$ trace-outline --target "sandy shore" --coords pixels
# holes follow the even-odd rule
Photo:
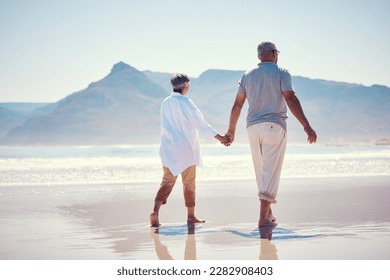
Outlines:
[[[213,259],[226,260],[230,259],[249,260],[263,259],[298,260],[390,260],[390,206],[388,199],[390,192],[390,176],[316,179],[296,179],[282,180],[277,204],[273,208],[279,224],[276,228],[259,231],[257,225],[259,203],[256,196],[256,188],[252,181],[236,182],[200,183],[197,187],[197,215],[207,220],[205,224],[187,227],[180,182],[176,187],[167,205],[163,206],[160,217],[161,227],[157,229],[149,227],[148,220],[157,186],[139,184],[135,185],[2,187],[0,191],[0,259],[16,260],[20,259],[57,260],[107,259],[120,260],[194,259],[203,260]]]

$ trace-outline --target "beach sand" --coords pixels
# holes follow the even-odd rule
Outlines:
[[[303,179],[282,179],[277,202],[272,208],[278,220],[278,227],[258,230],[259,204],[256,187],[253,181],[201,182],[197,184],[197,216],[206,220],[206,223],[188,227],[180,180],[176,185],[168,203],[160,209],[160,228],[149,227],[149,215],[153,206],[153,200],[159,182],[152,184],[85,186],[45,186],[1,187],[0,192],[0,259],[7,260],[123,260],[194,259],[201,260],[276,260],[390,260],[390,206],[388,199],[390,192],[390,176],[375,177],[351,177]]]

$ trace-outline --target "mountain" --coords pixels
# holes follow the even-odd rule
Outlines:
[[[141,72],[127,64],[120,62],[114,65],[110,73],[102,79],[89,85],[86,89],[76,92],[53,104],[46,105],[34,110],[21,120],[21,114],[11,108],[2,108],[0,103],[0,125],[7,124],[7,133],[0,134],[0,144],[7,145],[93,145],[116,144],[143,144],[158,143],[160,134],[159,121],[159,111],[162,100],[171,93],[169,79],[172,74],[148,71]],[[306,115],[318,134],[319,142],[328,143],[362,142],[371,140],[390,139],[390,88],[378,85],[367,87],[362,85],[318,80],[294,76],[293,84]],[[210,69],[201,74],[198,78],[191,78],[189,96],[202,111],[207,121],[222,134],[226,131],[238,83],[243,71],[234,71]],[[289,112],[290,117],[288,121],[289,142],[306,142],[306,136],[301,126]],[[238,142],[247,142],[245,127],[246,108],[244,108],[239,121],[236,136]]]
[[[293,77],[294,87],[301,100],[306,114],[313,126],[317,131],[320,137],[329,142],[357,141],[367,141],[371,139],[375,139],[390,138],[390,102],[390,88],[384,86],[376,85],[369,87],[357,84],[352,84],[319,80],[312,80],[301,77]],[[294,125],[295,132],[298,125]],[[291,123],[295,123],[294,119]]]
[[[0,107],[0,138],[6,135],[9,130],[23,123],[23,114],[19,112],[8,109],[1,106]]]
[[[1,140],[2,144],[9,144],[25,145],[29,144],[52,145],[82,145],[131,143],[156,143],[159,139],[159,108],[162,101],[167,95],[164,89],[147,78],[143,73],[124,63],[120,62],[114,65],[109,75],[99,81],[92,83],[84,90],[74,93],[59,101],[55,104],[55,108],[43,116],[33,117],[29,119],[22,125],[10,131],[6,137]]]
[[[21,125],[28,119],[34,116],[40,115],[44,114],[50,110],[52,105],[45,103],[0,103],[0,139],[5,136],[6,136],[9,131],[14,128]]]

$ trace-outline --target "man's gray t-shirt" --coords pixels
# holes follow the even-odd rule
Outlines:
[[[291,80],[291,76],[288,71],[280,67],[276,64],[272,62],[262,62],[255,68],[245,73],[240,80],[238,88],[238,94],[245,94],[249,105],[247,119],[247,127],[254,124],[264,122],[273,122],[281,125],[286,131],[287,107],[282,91],[294,91]]]

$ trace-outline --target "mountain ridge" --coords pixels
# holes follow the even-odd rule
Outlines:
[[[159,110],[161,103],[171,92],[169,80],[171,73],[141,71],[121,61],[113,65],[111,71],[103,78],[90,84],[84,89],[73,93],[56,102],[23,115],[15,113],[14,109],[4,108],[0,102],[0,124],[10,123],[0,131],[0,145],[79,145],[146,144],[158,143],[160,134],[159,121]],[[363,85],[293,76],[293,85],[300,99],[306,115],[319,136],[319,142],[330,143],[371,141],[390,137],[390,126],[386,120],[390,120],[388,109],[390,105],[390,88],[380,85],[374,85],[367,87]],[[191,78],[189,96],[202,111],[207,121],[222,134],[227,130],[231,107],[234,101],[238,81],[244,71],[208,69],[197,78]],[[289,140],[293,142],[304,142],[306,137],[300,125],[290,113],[288,124]],[[243,109],[237,131],[237,141],[246,142],[245,122],[246,110]]]

